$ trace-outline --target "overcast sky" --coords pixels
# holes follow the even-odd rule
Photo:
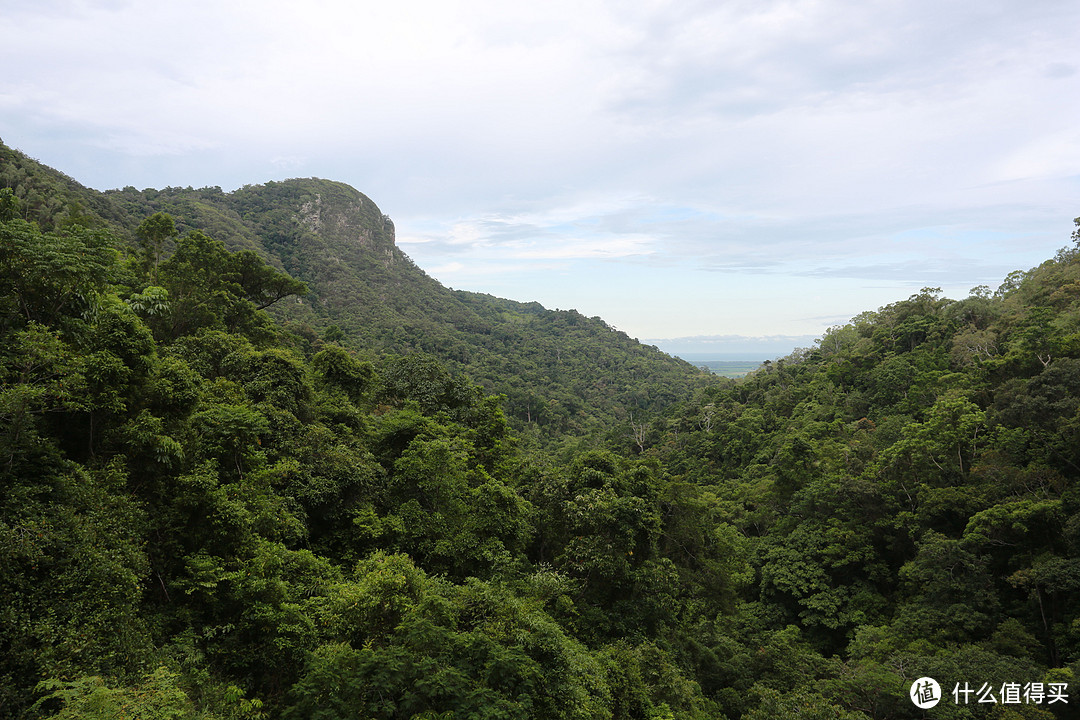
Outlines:
[[[1080,4],[1074,0],[791,0],[640,2],[562,1],[246,1],[0,0],[0,139],[94,188],[238,185],[313,175],[347,182],[372,198],[396,222],[399,246],[444,285],[598,315],[631,335],[676,351],[694,345],[659,342],[659,338],[726,336],[708,349],[736,351],[755,345],[730,336],[784,336],[768,348],[807,345],[827,327],[932,286],[957,299],[979,284],[995,287],[1009,271],[1035,266],[1069,243],[1073,217],[1080,214]]]

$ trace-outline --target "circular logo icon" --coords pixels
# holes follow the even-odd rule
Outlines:
[[[937,681],[929,677],[922,677],[917,680],[911,685],[909,694],[912,701],[919,709],[927,709],[932,708],[940,702],[941,698],[941,690]]]

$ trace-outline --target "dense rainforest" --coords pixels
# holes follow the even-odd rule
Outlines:
[[[1080,647],[1080,235],[1054,258],[956,301],[931,288],[829,330],[818,342],[739,381],[715,379],[581,315],[441,288],[393,246],[391,221],[351,187],[319,180],[287,181],[237,190],[93,191],[0,145],[0,718],[462,718],[735,719],[1075,718]],[[914,679],[936,677],[944,700],[923,711],[908,698]]]
[[[228,194],[217,188],[122,189],[98,194],[0,143],[0,187],[10,187],[23,203],[23,216],[47,229],[74,218],[101,222],[128,243],[138,247],[137,226],[159,211],[174,219],[173,234],[160,236],[155,254],[170,253],[177,238],[197,229],[235,251],[252,250],[273,267],[308,285],[307,294],[266,308],[284,328],[313,342],[328,338],[368,354],[424,352],[433,356],[451,372],[465,374],[489,394],[502,395],[502,407],[522,442],[551,450],[589,446],[632,418],[636,424],[711,383],[711,376],[611,328],[599,318],[588,318],[573,310],[551,311],[536,303],[521,303],[476,293],[449,290],[423,272],[396,246],[394,225],[369,198],[345,184],[311,178],[246,186]]]

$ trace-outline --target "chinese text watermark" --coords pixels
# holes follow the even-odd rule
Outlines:
[[[979,704],[1043,704],[1068,703],[1068,683],[1062,682],[1004,682],[999,687],[985,682],[973,684],[965,681],[956,683],[951,692],[953,702],[958,705]],[[944,698],[939,683],[931,677],[922,677],[912,683],[909,690],[911,701],[922,710],[934,707]]]

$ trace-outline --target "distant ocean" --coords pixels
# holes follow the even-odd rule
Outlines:
[[[730,378],[740,378],[757,369],[767,359],[756,356],[748,359],[747,354],[733,353],[686,353],[677,356],[696,366],[706,368],[714,374]]]
[[[753,362],[760,364],[766,360],[774,361],[778,356],[774,356],[767,353],[757,352],[695,352],[689,353],[677,352],[672,354],[688,362],[695,364],[712,361],[723,362],[738,362],[742,363]]]
[[[784,335],[757,337],[732,336],[706,336],[660,339],[643,339],[643,343],[654,345],[663,351],[695,364],[712,361],[761,363],[767,360],[773,361],[790,355],[798,348],[814,347],[816,337],[809,335]]]

